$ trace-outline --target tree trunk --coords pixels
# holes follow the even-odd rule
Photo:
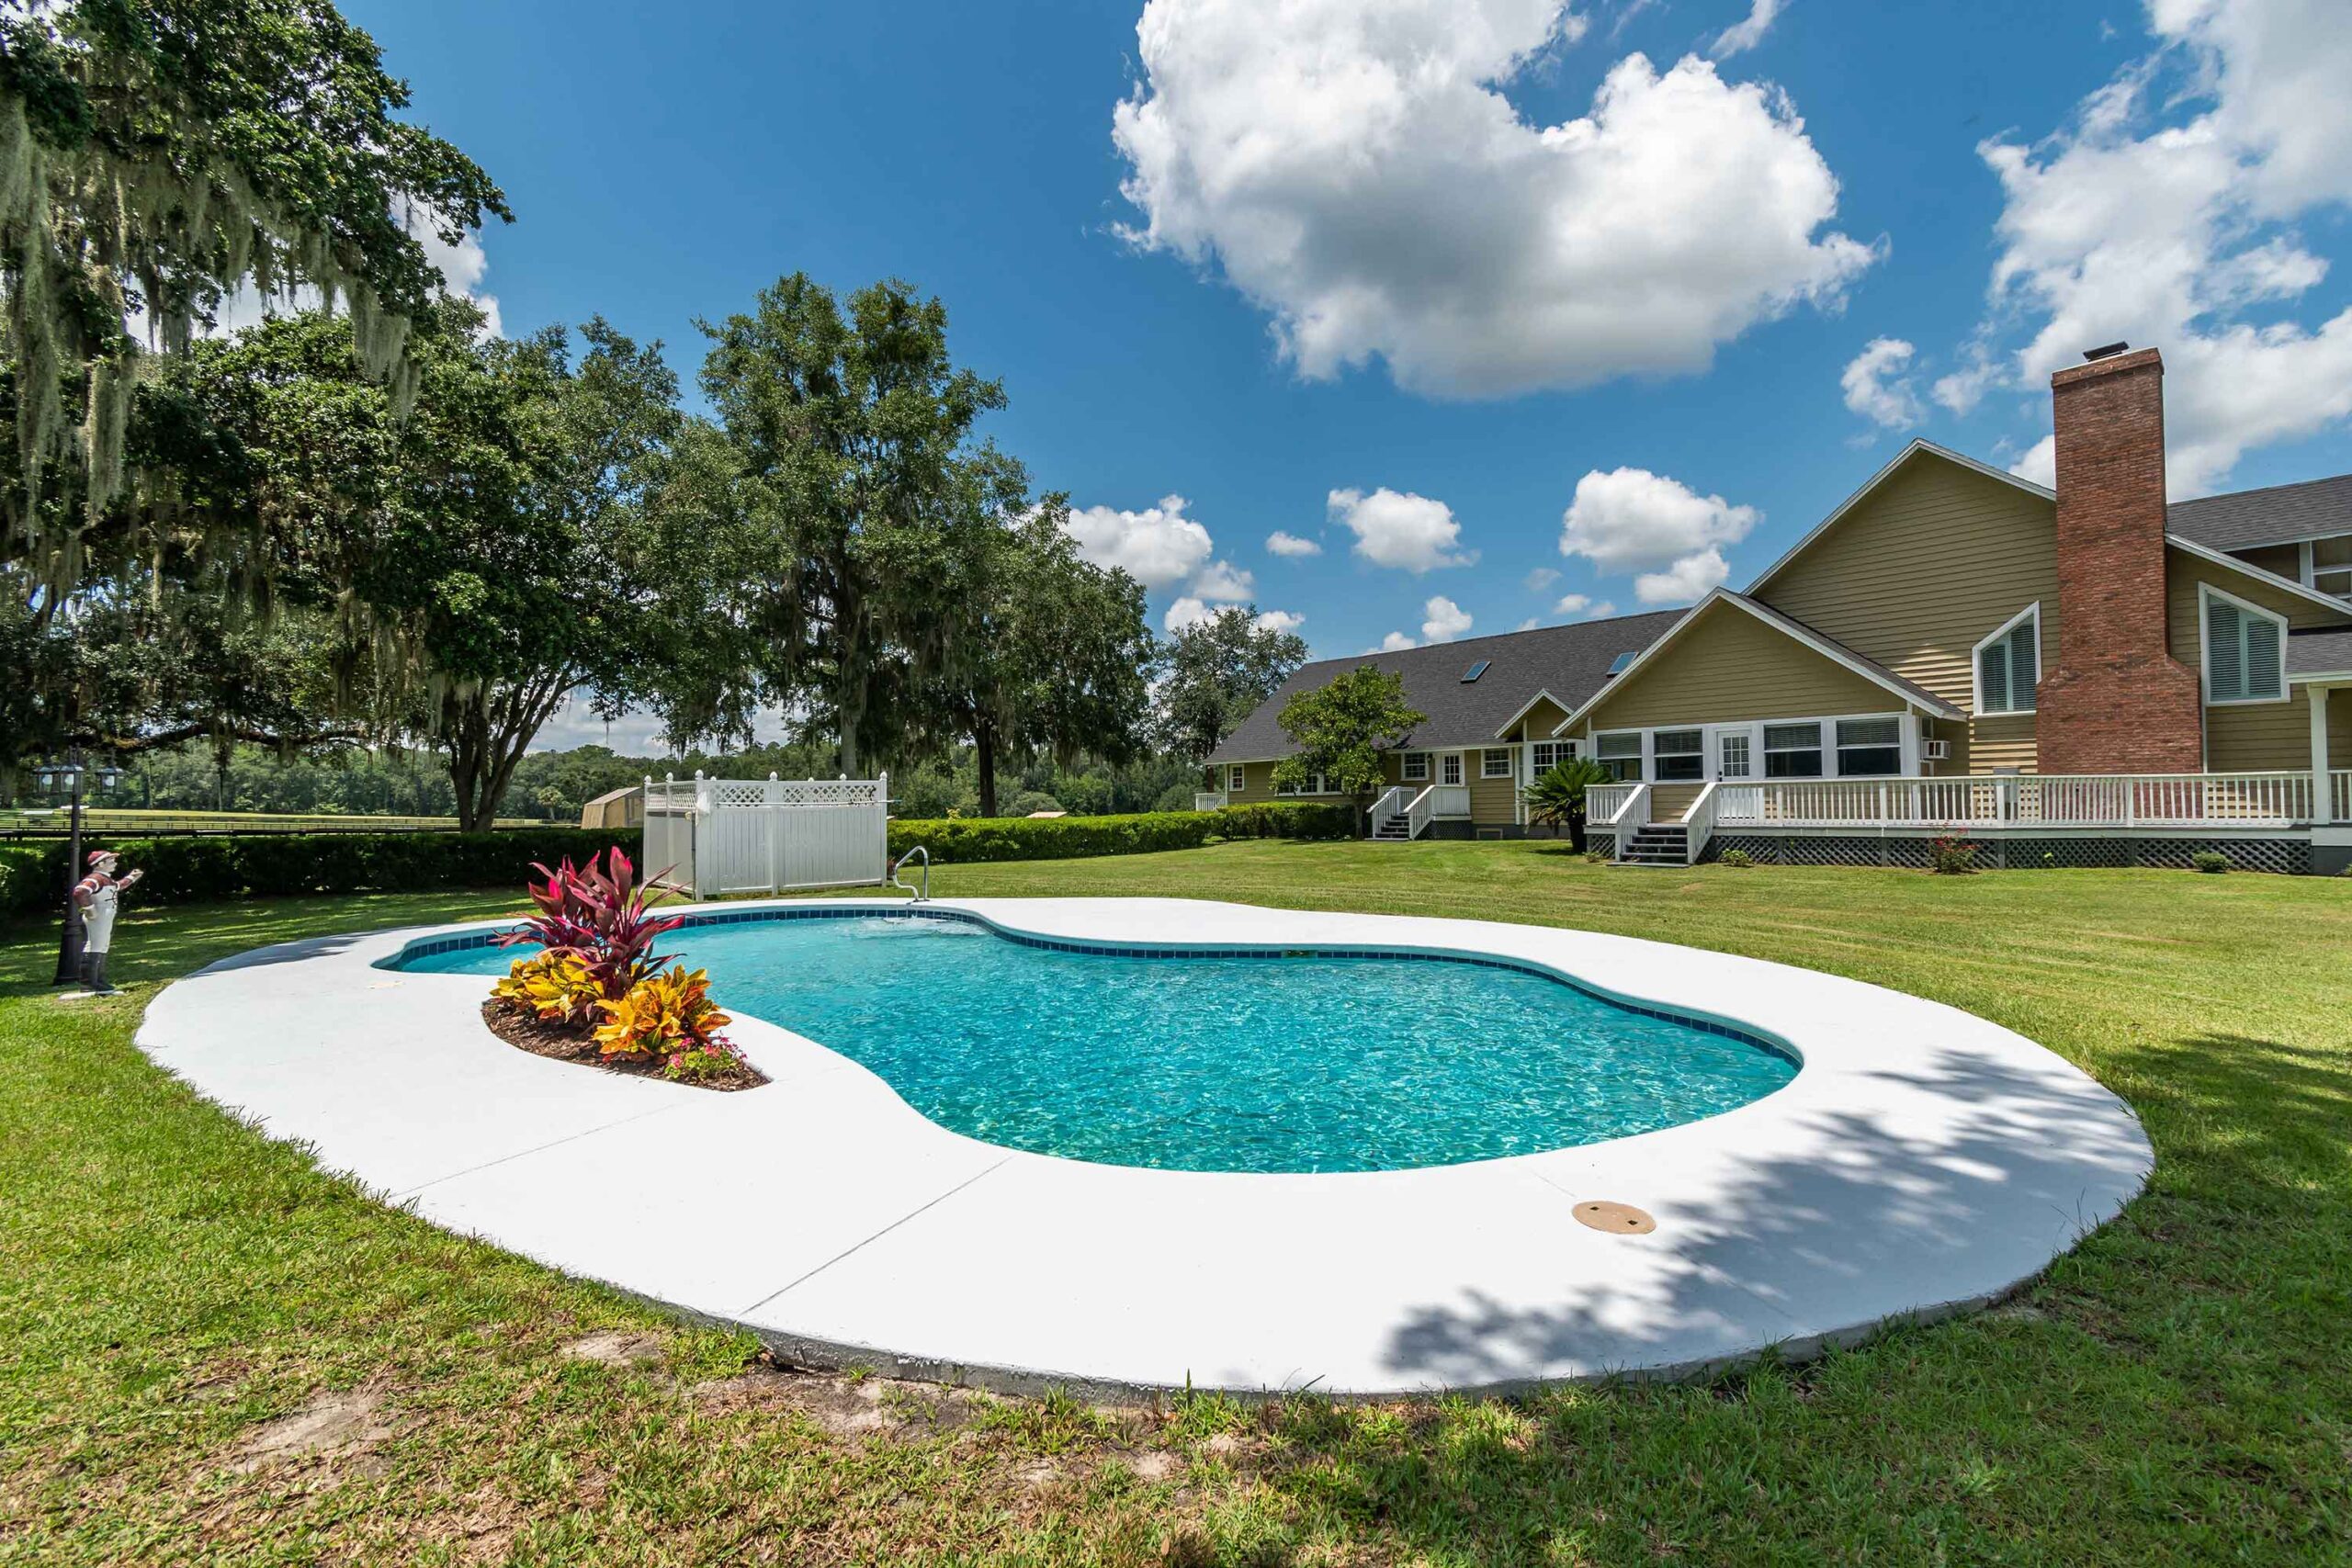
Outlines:
[[[992,818],[998,812],[998,794],[996,786],[996,739],[992,724],[984,719],[977,723],[974,729],[976,764],[980,816]]]
[[[1567,821],[1572,849],[1578,853],[1585,852],[1588,844],[1586,811],[1580,802],[1568,811]]]

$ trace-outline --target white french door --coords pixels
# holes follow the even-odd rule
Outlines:
[[[1760,741],[1757,726],[1744,724],[1708,727],[1708,779],[1742,783],[1760,777]]]

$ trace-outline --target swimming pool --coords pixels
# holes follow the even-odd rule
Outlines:
[[[1758,1034],[1620,1004],[1528,965],[1437,954],[1372,951],[1158,949],[1136,953],[1017,940],[966,917],[859,914],[853,918],[729,919],[682,929],[662,946],[708,972],[721,1006],[795,1031],[868,1067],[932,1122],[986,1143],[1095,1163],[1175,1170],[1278,1173],[1403,1169],[1527,1155],[1658,1130],[1735,1110],[1787,1085],[1798,1070],[1792,1054]],[[474,944],[413,953],[395,964],[411,972],[503,974],[514,953]]]

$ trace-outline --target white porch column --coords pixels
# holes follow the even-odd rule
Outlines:
[[[2329,768],[2328,688],[2313,684],[2305,687],[2310,711],[2310,731],[2312,750],[2312,822],[2324,825],[2333,822],[2333,784]]]

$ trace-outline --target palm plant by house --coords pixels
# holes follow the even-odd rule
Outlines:
[[[1573,756],[1559,762],[1536,778],[1521,792],[1531,823],[1557,829],[1566,826],[1573,849],[1580,852],[1586,848],[1586,806],[1589,788],[1612,782],[1613,775],[1595,760]]]

